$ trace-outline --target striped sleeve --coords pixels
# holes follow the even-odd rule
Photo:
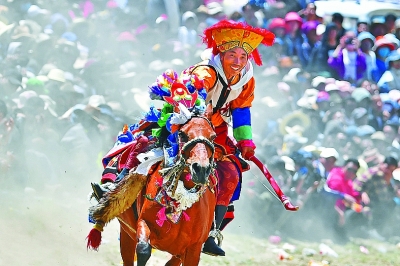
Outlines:
[[[248,107],[244,107],[246,108],[237,108],[232,110],[233,124],[233,130],[234,138],[238,141],[244,140],[248,140],[252,139],[251,117],[250,108]]]

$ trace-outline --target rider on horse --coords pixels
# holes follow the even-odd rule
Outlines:
[[[210,236],[204,244],[203,252],[210,255],[219,256],[224,256],[225,252],[216,244],[215,239],[218,235],[229,205],[234,200],[239,199],[241,172],[248,170],[248,165],[238,155],[240,151],[242,157],[247,160],[253,156],[256,147],[252,139],[251,115],[250,110],[254,97],[255,83],[252,64],[248,59],[253,59],[257,65],[261,65],[261,59],[256,48],[261,43],[269,46],[273,44],[275,36],[270,32],[264,29],[254,28],[246,24],[227,21],[221,21],[206,29],[204,33],[204,40],[208,48],[212,49],[211,58],[183,71],[182,75],[196,76],[201,82],[207,94],[206,103],[211,102],[213,110],[211,121],[215,128],[217,136],[214,142],[216,147],[215,156],[218,184],[217,203],[215,209],[215,223],[211,229]],[[228,125],[232,121],[234,139],[228,135]],[[139,146],[135,152],[140,153],[143,146]],[[98,191],[102,187],[94,185],[94,189]],[[147,139],[140,140],[143,144],[147,144]],[[115,181],[114,177],[108,181]],[[134,164],[138,164],[137,159]]]
[[[217,137],[214,142],[220,147],[216,151],[218,186],[217,204],[215,210],[215,229],[219,230],[229,205],[231,201],[238,199],[240,188],[240,178],[243,171],[248,170],[247,164],[242,162],[237,155],[237,147],[245,160],[253,156],[256,147],[252,139],[251,115],[250,110],[254,97],[255,81],[253,74],[253,67],[249,59],[253,59],[257,65],[261,65],[261,59],[256,48],[259,44],[272,45],[275,37],[271,32],[240,23],[232,23],[228,21],[222,21],[205,30],[204,40],[208,48],[212,48],[212,55],[210,59],[193,67],[188,70],[203,80],[207,91],[207,101],[211,101],[214,108],[214,113],[211,120],[215,127]],[[211,234],[203,248],[204,253],[217,256],[224,256],[225,252],[215,243],[215,234]],[[232,119],[233,136],[237,143],[228,136],[228,125]]]

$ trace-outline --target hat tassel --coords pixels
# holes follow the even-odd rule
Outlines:
[[[259,66],[263,65],[262,64],[262,60],[260,55],[257,49],[256,50],[255,48],[251,54],[252,57],[256,65],[257,64]]]

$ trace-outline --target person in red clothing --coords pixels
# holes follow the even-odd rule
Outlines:
[[[357,172],[360,167],[360,165],[357,159],[347,159],[342,167],[336,167],[332,169],[328,177],[327,182],[323,190],[331,195],[336,199],[334,209],[336,211],[338,219],[330,219],[330,221],[334,221],[333,228],[337,234],[336,237],[338,237],[338,241],[342,241],[346,242],[347,238],[345,230],[345,211],[350,208],[351,208],[353,204],[358,204],[361,199],[360,195],[353,187],[353,181],[356,177]]]
[[[345,163],[343,167],[337,167],[333,169],[328,177],[327,186],[332,190],[339,192],[338,194],[339,200],[338,198],[335,204],[335,208],[339,214],[340,219],[339,223],[343,225],[344,223],[344,212],[347,207],[351,204],[356,203],[360,201],[360,193],[353,188],[353,181],[356,177],[356,174],[360,166],[360,165],[357,159],[348,159]]]

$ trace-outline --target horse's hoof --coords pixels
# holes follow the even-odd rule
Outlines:
[[[202,253],[213,256],[225,256],[225,252],[216,244],[214,239],[213,237],[209,237],[204,244],[202,251]]]

